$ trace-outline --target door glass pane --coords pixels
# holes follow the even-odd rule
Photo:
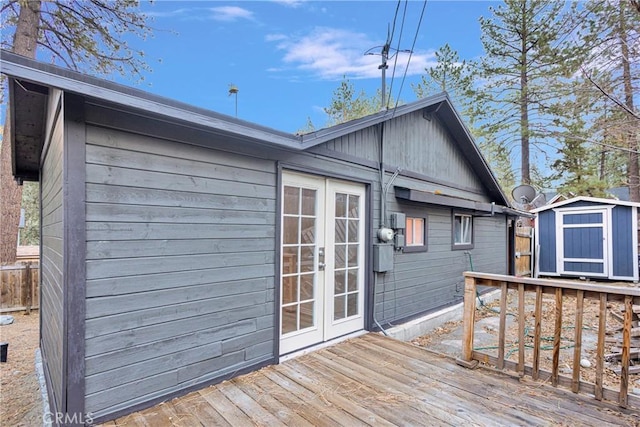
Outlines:
[[[346,255],[347,245],[337,244],[339,245],[335,245],[335,268],[337,269],[346,267]]]
[[[315,216],[316,202],[316,190],[308,189],[302,189],[302,215]]]
[[[358,286],[358,268],[352,268],[348,270],[348,291],[351,292],[356,291]]]
[[[282,274],[294,274],[298,272],[298,249],[297,245],[292,247],[283,247],[283,260],[282,267],[283,265]]]
[[[336,193],[335,198],[335,217],[338,218],[345,218],[347,215],[347,196],[346,194]]]
[[[309,302],[300,304],[300,329],[303,329],[311,327],[314,325],[314,302]]]
[[[349,294],[347,297],[347,317],[355,315],[359,314],[358,313],[358,295],[359,294],[355,293],[353,294]]]
[[[359,226],[359,221],[357,220],[351,219],[349,220],[348,233],[348,241],[352,243],[360,241],[359,240],[359,232],[358,234]]]
[[[297,276],[291,276],[289,277],[284,277],[283,280],[282,301],[284,305],[298,300],[297,281]]]
[[[350,267],[354,267],[358,266],[358,261],[357,257],[358,253],[358,245],[356,244],[351,244],[349,245],[348,246],[348,266]]]
[[[345,292],[345,287],[346,289],[345,282],[345,271],[343,270],[337,270],[339,271],[335,271],[334,276],[335,279],[334,284],[334,295],[340,294]]]
[[[297,305],[282,307],[282,314],[281,318],[282,326],[282,333],[285,334],[297,330]]]
[[[345,295],[341,295],[339,296],[334,297],[334,320],[344,319],[345,315]]]
[[[299,243],[298,226],[298,217],[292,216],[294,217],[286,216],[283,220],[283,244],[295,244]]]
[[[285,186],[284,191],[284,205],[283,214],[291,214],[295,215],[299,213],[299,196],[300,192],[299,188],[293,187]]]
[[[301,243],[306,244],[310,244],[315,243],[315,218],[301,217]]]
[[[348,205],[349,207],[348,214],[349,218],[359,218],[359,196],[349,195],[349,201]]]
[[[346,241],[346,224],[347,220],[345,219],[336,219],[335,222],[335,242],[338,243],[345,243]]]
[[[300,276],[300,299],[301,301],[313,299],[313,294],[315,274],[311,273],[312,274],[305,274]]]
[[[314,258],[315,246],[301,246],[300,251],[300,272],[309,272],[314,270],[315,260]]]

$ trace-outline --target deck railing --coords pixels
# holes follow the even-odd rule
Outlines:
[[[464,314],[463,321],[462,364],[469,366],[479,362],[491,364],[501,370],[508,369],[517,372],[520,376],[529,375],[535,380],[550,381],[553,386],[561,386],[569,388],[576,393],[580,392],[594,395],[597,400],[617,401],[621,407],[640,406],[640,398],[628,394],[631,353],[631,339],[640,329],[633,327],[633,310],[640,302],[640,290],[636,287],[618,287],[606,285],[559,280],[536,279],[471,272],[465,272]],[[487,286],[501,289],[498,312],[499,318],[497,357],[474,349],[475,321],[478,295],[477,286]],[[603,385],[605,365],[605,337],[607,330],[607,305],[613,302],[623,303],[620,385],[619,391],[608,388]],[[595,351],[595,384],[581,381],[581,361],[583,350],[583,312],[585,300],[594,300],[599,302],[597,314],[597,345]],[[550,372],[540,368],[541,352],[543,295],[551,295],[554,315],[552,319],[544,319],[553,322],[552,368]],[[568,316],[566,312],[575,309],[573,332],[573,356],[571,362],[571,377],[560,375],[560,358],[563,327],[563,317]],[[505,348],[507,324],[507,303],[508,291],[514,291],[517,298],[516,314],[517,326],[517,347],[510,351],[514,356],[517,350],[517,363],[505,356]],[[525,317],[531,308],[525,309],[525,295],[531,292],[535,297],[533,307],[534,322],[533,329],[533,345],[525,345],[526,329]],[[563,306],[563,297],[575,297],[575,307]]]

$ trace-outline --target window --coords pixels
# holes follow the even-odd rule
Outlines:
[[[407,253],[412,252],[422,252],[427,250],[426,241],[426,218],[408,217],[406,217],[405,232],[405,245],[403,252]]]
[[[473,247],[473,225],[472,216],[465,214],[453,214],[453,245],[454,249],[469,249]]]
[[[406,246],[424,246],[424,218],[418,218],[406,217]]]

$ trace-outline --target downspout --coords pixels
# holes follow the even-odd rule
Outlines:
[[[384,182],[384,147],[383,143],[384,137],[384,121],[380,123],[380,130],[379,145],[380,149],[379,156],[380,193],[381,191],[380,200],[380,218],[379,222],[380,228],[385,227],[385,202],[383,194],[384,190],[383,188]],[[374,272],[374,282],[372,302],[372,316],[374,322],[386,337],[388,334],[376,318],[376,297],[378,278],[378,272]],[[384,313],[384,306],[383,311]]]

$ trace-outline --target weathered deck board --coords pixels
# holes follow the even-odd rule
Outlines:
[[[455,364],[453,360],[417,347],[374,334],[368,334],[286,362],[260,370],[116,420],[116,425],[136,426],[141,425],[240,425],[351,426],[368,425],[377,426],[400,425],[549,425],[568,422],[578,425],[637,425],[640,421],[638,408],[623,410],[611,403],[598,401],[590,396],[580,395],[539,382],[525,380],[484,369],[469,370]]]

